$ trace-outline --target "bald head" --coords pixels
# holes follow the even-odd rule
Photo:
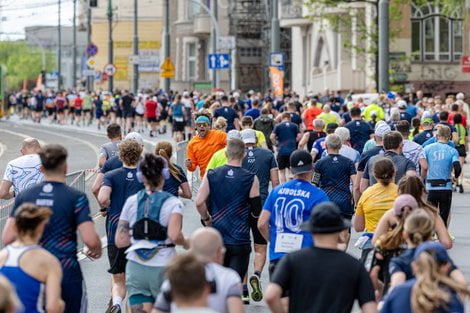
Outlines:
[[[204,228],[201,228],[195,231],[191,237],[191,250],[193,253],[207,261],[215,261],[213,260],[216,256],[218,251],[223,247],[223,243],[222,238],[219,232],[213,228],[208,227]]]
[[[24,155],[30,154],[34,154],[39,152],[41,148],[40,144],[38,140],[34,138],[26,138],[22,143],[21,149],[21,153]]]

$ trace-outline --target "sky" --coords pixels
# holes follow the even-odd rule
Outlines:
[[[47,25],[57,25],[58,21],[58,4],[59,0],[0,0],[0,40],[15,40],[24,38],[24,28],[28,26]],[[73,0],[61,0],[61,24],[65,26],[72,25],[73,11]],[[78,13],[78,2],[82,0],[77,0],[77,15]]]

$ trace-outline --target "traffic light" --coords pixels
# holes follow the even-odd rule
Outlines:
[[[90,7],[97,7],[98,5],[98,0],[89,0],[89,3]]]

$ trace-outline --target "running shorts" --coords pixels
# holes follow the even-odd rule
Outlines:
[[[257,226],[258,218],[254,218],[250,213],[249,219],[250,227],[252,232],[253,238],[254,243],[256,244],[263,245],[267,245],[267,242],[262,235],[259,230]]]
[[[279,155],[277,156],[278,168],[279,170],[283,170],[287,168],[290,168],[290,156],[286,155],[279,156]]]
[[[126,265],[127,261],[126,257],[125,252],[127,248],[118,248],[114,245],[109,245],[107,246],[109,265],[110,263],[110,267],[108,271],[111,274],[116,274],[125,273]]]
[[[144,303],[154,303],[160,291],[161,286],[165,278],[165,267],[158,267],[146,266],[133,261],[128,261],[126,267],[126,286],[127,294],[131,306]]]

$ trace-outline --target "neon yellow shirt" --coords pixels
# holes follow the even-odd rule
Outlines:
[[[334,123],[339,124],[339,122],[337,116],[332,113],[326,113],[322,112],[318,117],[320,119],[324,121],[324,130],[326,130],[327,125],[331,123]]]
[[[263,143],[265,144],[266,143],[266,139],[264,134],[263,133],[263,132],[256,130],[255,131],[257,139],[257,145],[258,147],[262,147]]]
[[[371,113],[372,111],[376,111],[377,113],[377,121],[383,120],[385,119],[385,115],[383,110],[379,105],[375,104],[370,104],[372,105],[367,106],[364,111],[363,114],[366,122],[373,120],[371,118]]]
[[[212,169],[225,165],[227,162],[228,161],[226,155],[226,148],[223,148],[214,153],[209,162],[206,168],[206,171]]]

